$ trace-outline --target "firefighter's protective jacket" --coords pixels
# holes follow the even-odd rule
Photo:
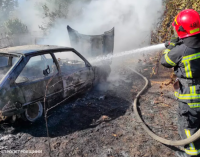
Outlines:
[[[174,48],[170,50],[168,49],[165,50],[161,59],[161,64],[166,67],[170,68],[174,67],[174,71],[177,77],[183,79],[192,80],[196,80],[200,79],[200,36],[199,34],[194,36],[186,38],[183,39],[183,43],[174,47]],[[179,101],[186,102],[192,108],[200,107],[200,84],[198,83],[186,86],[185,85],[181,85],[179,90],[175,92],[175,97],[179,99]]]

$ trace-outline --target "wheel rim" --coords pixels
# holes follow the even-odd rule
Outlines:
[[[28,106],[26,110],[25,111],[25,115],[27,120],[31,122],[34,122],[35,121],[42,116],[43,112],[43,107],[41,103],[42,102],[37,102],[35,103],[34,103]]]

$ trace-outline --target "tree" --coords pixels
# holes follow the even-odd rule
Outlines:
[[[0,18],[1,28],[2,26],[4,30],[5,28],[5,33],[11,34],[9,35],[16,34],[27,33],[28,31],[27,26],[22,23],[21,22],[20,20],[16,18],[14,19],[10,16],[15,10],[18,6],[18,0],[0,0]]]
[[[28,33],[28,31],[27,26],[22,23],[21,22],[20,20],[16,18],[17,19],[11,19],[6,22],[5,23],[5,27],[9,35],[18,34]]]
[[[170,40],[171,36],[173,32],[173,28],[172,25],[171,25],[176,15],[181,11],[185,9],[193,9],[199,12],[200,14],[200,0],[164,0],[163,9],[164,10],[163,16],[157,29],[153,34],[152,32],[152,43],[164,42],[168,40]]]
[[[62,19],[66,19],[70,18],[68,16],[69,7],[73,4],[71,3],[88,3],[92,0],[58,0],[60,1],[54,0],[46,0],[46,2],[45,3],[41,3],[40,6],[42,6],[42,12],[44,19],[46,19],[48,21],[47,23],[40,26],[38,27],[41,28],[43,30],[45,30],[52,27],[55,24],[56,20],[62,18]],[[78,8],[74,8],[75,11]]]
[[[18,5],[18,0],[0,0],[0,9],[2,16],[3,14],[4,19],[8,19],[11,12],[15,10],[15,9]]]

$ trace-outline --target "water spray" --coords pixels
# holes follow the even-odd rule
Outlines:
[[[89,58],[90,62],[91,63],[99,62],[101,61],[110,60],[116,58],[125,56],[137,53],[149,53],[153,51],[157,51],[164,50],[165,48],[165,44],[163,43],[161,44],[159,44],[145,47],[136,49],[134,50],[126,51],[114,54],[109,54],[105,56],[99,56],[92,60],[92,59],[90,60]]]

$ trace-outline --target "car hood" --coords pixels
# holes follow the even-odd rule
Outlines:
[[[109,31],[104,32],[104,34],[98,35],[87,35],[81,34],[77,31],[73,29],[69,26],[67,26],[67,29],[68,31],[71,44],[72,47],[74,48],[85,57],[88,58],[95,58],[99,56],[105,56],[103,55],[113,54],[114,44],[114,28]]]

